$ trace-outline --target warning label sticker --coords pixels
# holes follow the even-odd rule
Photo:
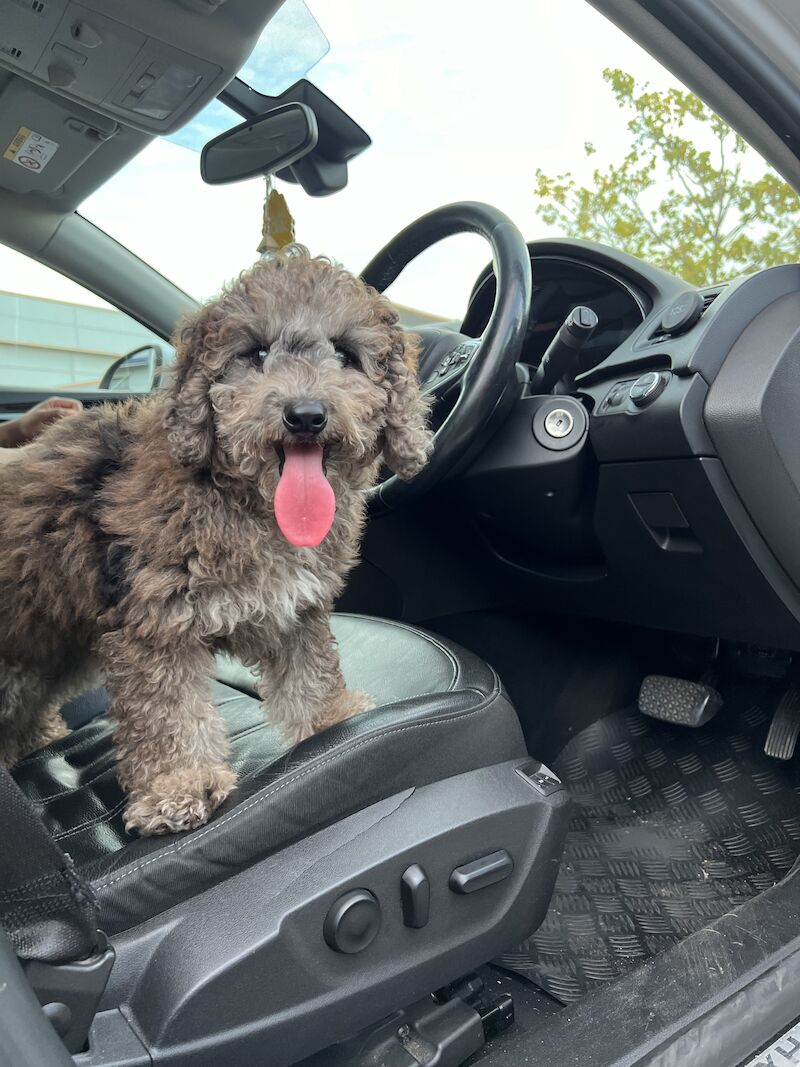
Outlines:
[[[800,1062],[800,1023],[797,1023],[779,1039],[758,1055],[747,1062],[746,1067],[796,1067]]]
[[[59,147],[58,143],[40,134],[25,127],[20,127],[17,133],[4,152],[3,158],[23,167],[29,171],[38,172],[44,169]]]

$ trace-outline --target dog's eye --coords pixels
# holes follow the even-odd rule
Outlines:
[[[334,344],[334,352],[335,356],[345,368],[360,368],[360,364],[358,358],[351,350],[336,341]]]
[[[258,347],[243,353],[243,357],[255,367],[261,370],[269,354],[269,348],[262,346]]]

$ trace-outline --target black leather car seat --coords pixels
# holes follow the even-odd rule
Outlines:
[[[399,791],[526,754],[519,723],[494,671],[475,656],[416,628],[372,618],[338,615],[333,623],[347,685],[370,693],[377,707],[290,749],[265,718],[255,694],[253,677],[242,666],[221,661],[213,695],[232,737],[232,763],[239,775],[239,788],[206,826],[190,833],[144,838],[127,835],[121,822],[125,800],[116,780],[110,721],[101,716],[19,764],[12,773],[26,795],[43,813],[48,827],[98,896],[101,929],[108,935],[129,928],[324,825]]]
[[[125,799],[116,780],[110,721],[101,715],[15,767],[14,778],[77,869],[84,934],[92,946],[89,957],[26,954],[28,979],[43,1005],[68,1021],[64,1039],[72,1050],[90,1047],[74,1061],[84,1067],[168,1062],[173,1067],[215,1067],[227,1061],[242,1067],[285,1067],[373,1024],[517,944],[537,928],[549,905],[567,825],[568,799],[559,781],[527,754],[517,716],[494,671],[477,657],[427,632],[395,622],[341,614],[332,620],[347,685],[370,693],[377,707],[290,748],[270,725],[256,698],[252,674],[235,663],[220,661],[213,695],[228,725],[240,787],[206,825],[190,833],[143,839],[125,834],[122,818]],[[58,943],[58,922],[73,922],[73,889],[68,916],[57,899],[29,909],[14,904],[16,944]],[[479,1015],[470,1008],[470,1026],[482,1033]],[[35,936],[44,912],[49,937]],[[37,886],[26,886],[37,906]]]

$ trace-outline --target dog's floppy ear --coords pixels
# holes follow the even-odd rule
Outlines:
[[[383,446],[383,460],[400,479],[409,480],[419,473],[428,461],[433,447],[433,435],[426,425],[431,403],[420,391],[416,372],[421,340],[415,335],[404,331],[396,322],[396,316],[393,312],[392,345],[387,364],[386,380],[390,389]]]
[[[173,380],[170,388],[165,420],[169,442],[175,457],[181,465],[198,469],[207,468],[210,464],[213,441],[213,416],[209,396],[210,378],[204,355],[208,341],[207,335],[212,321],[213,309],[207,305],[182,319],[173,338],[176,354]]]

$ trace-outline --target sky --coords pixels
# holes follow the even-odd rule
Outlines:
[[[392,4],[366,0],[307,0],[331,48],[308,76],[370,134],[374,144],[350,164],[348,188],[328,198],[310,198],[297,186],[279,183],[296,221],[296,238],[314,253],[330,255],[357,272],[397,231],[430,209],[455,200],[484,200],[507,212],[528,240],[553,234],[536,215],[533,187],[536,168],[588,178],[591,167],[620,156],[628,144],[624,117],[601,76],[605,67],[620,67],[661,89],[676,82],[658,63],[583,0],[495,0],[489,5],[471,0],[413,0]],[[255,258],[260,232],[264,185],[262,178],[215,188],[201,183],[198,154],[159,138],[81,206],[82,213],[197,298],[206,298]],[[472,234],[444,240],[410,265],[388,293],[399,302],[451,318],[463,314],[472,283],[489,258],[488,245]],[[0,287],[70,300],[100,303],[75,286],[0,246]],[[598,151],[589,165],[583,158],[583,144],[591,139]]]

